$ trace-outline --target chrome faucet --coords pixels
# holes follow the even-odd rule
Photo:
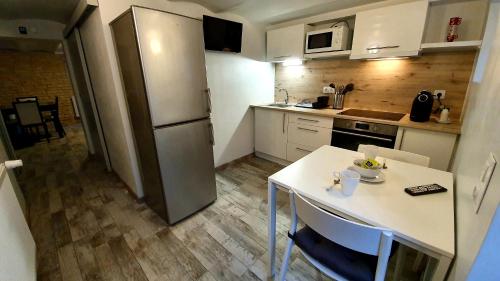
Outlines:
[[[288,104],[289,100],[289,95],[288,91],[284,88],[277,88],[278,90],[278,92],[280,92],[284,91],[286,95],[285,96],[285,104]]]

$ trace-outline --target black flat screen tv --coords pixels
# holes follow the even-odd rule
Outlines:
[[[241,52],[242,32],[243,27],[242,23],[240,23],[222,19],[204,15],[203,18],[203,25],[205,48],[206,50],[219,51],[239,53]]]

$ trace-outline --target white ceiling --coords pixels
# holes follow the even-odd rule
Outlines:
[[[0,19],[40,19],[56,21],[65,24],[69,19],[79,0],[0,0]]]
[[[377,2],[382,0],[171,0],[174,1],[189,1],[198,3],[208,8],[217,13],[222,12],[231,12],[242,16],[251,22],[263,24],[271,24],[330,11],[348,8],[369,3]],[[0,0],[0,19],[40,19],[56,21],[62,23],[66,23],[69,19],[78,1],[79,0]]]
[[[272,24],[294,19],[313,15],[331,11],[343,9],[365,4],[381,1],[383,0],[187,0],[198,3],[208,8],[217,13],[222,12],[231,12],[242,16],[252,22],[263,24]],[[186,1],[184,0],[172,0],[175,1]]]

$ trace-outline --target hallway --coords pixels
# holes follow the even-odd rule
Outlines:
[[[265,262],[267,258],[267,220],[266,216],[267,176],[282,168],[279,165],[253,157],[232,164],[217,173],[218,200],[203,211],[172,227],[168,226],[143,203],[137,203],[127,192],[122,182],[111,173],[106,172],[104,164],[88,158],[83,132],[79,126],[67,127],[67,137],[47,143],[42,143],[17,152],[25,163],[18,180],[25,193],[29,208],[31,229],[37,245],[38,280],[265,280]],[[327,280],[295,252],[288,280]],[[289,226],[287,196],[280,193],[280,210],[278,214],[279,248],[280,257],[285,245],[285,236]]]

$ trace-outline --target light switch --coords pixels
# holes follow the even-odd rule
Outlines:
[[[485,167],[482,171],[480,177],[480,182],[474,187],[472,197],[473,195],[473,201],[474,205],[475,213],[477,213],[480,207],[492,176],[494,172],[497,162],[493,153],[490,153],[486,163]]]

